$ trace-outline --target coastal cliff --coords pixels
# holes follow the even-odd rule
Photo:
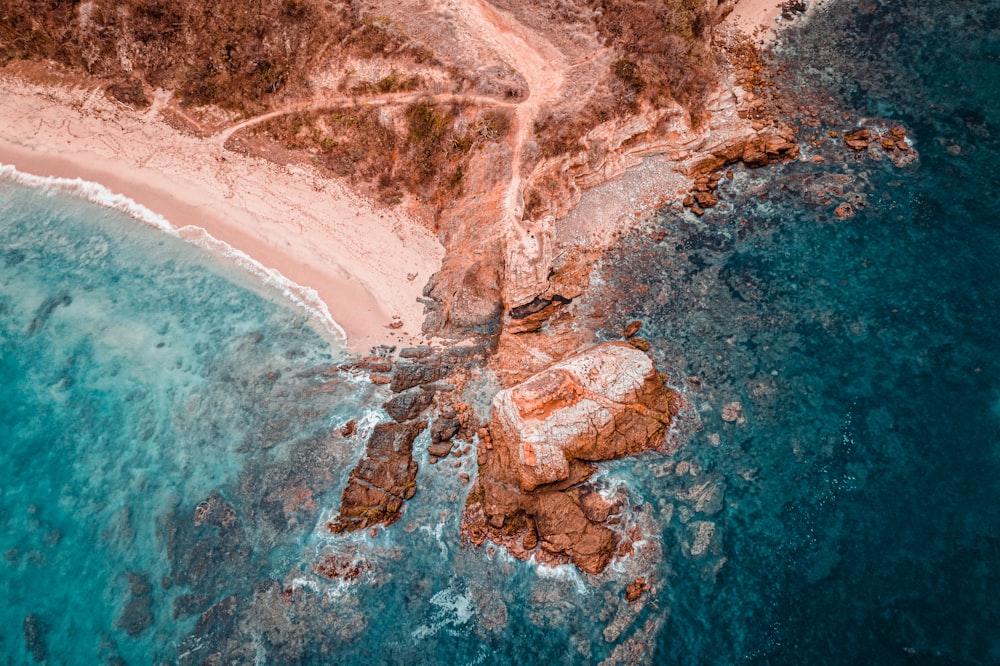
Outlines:
[[[184,134],[217,142],[231,153],[307,167],[324,177],[341,180],[382,209],[403,211],[435,235],[445,250],[441,265],[423,288],[424,332],[442,344],[472,341],[473,354],[411,351],[412,361],[384,353],[354,367],[408,398],[397,424],[376,429],[344,492],[340,516],[329,528],[336,532],[393,523],[419,484],[413,444],[431,416],[434,444],[445,457],[456,439],[477,443],[479,463],[463,529],[474,543],[494,540],[518,556],[553,562],[571,561],[588,573],[599,573],[622,548],[623,535],[605,525],[617,512],[589,481],[593,463],[662,448],[681,400],[665,386],[633,330],[630,343],[601,344],[575,320],[571,303],[586,292],[596,258],[643,211],[673,197],[697,215],[719,202],[715,192],[726,165],[741,162],[752,168],[799,156],[793,134],[767,113],[746,41],[716,35],[716,25],[736,4],[730,0],[682,0],[654,5],[633,0],[414,2],[274,0],[252,12],[226,6],[212,14],[185,0],[136,0],[126,3],[0,3],[5,20],[0,36],[7,71],[44,80],[39,72],[82,73],[117,103],[154,112]],[[492,416],[472,413],[461,396],[473,367],[497,379]],[[646,191],[602,192],[602,209],[584,206],[584,196],[641,169],[656,174]],[[421,370],[402,380],[411,365]]]

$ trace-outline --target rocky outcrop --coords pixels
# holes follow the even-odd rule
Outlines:
[[[496,394],[490,431],[494,444],[510,455],[510,468],[515,473],[521,490],[528,492],[542,485],[565,480],[569,475],[569,463],[573,460],[592,461],[609,460],[654,448],[662,437],[664,424],[669,422],[669,402],[649,357],[624,344],[608,342],[561,362],[521,384]]]
[[[402,423],[381,423],[376,425],[367,443],[365,453],[350,475],[348,483],[342,495],[340,512],[336,520],[327,524],[328,529],[335,533],[363,529],[376,524],[388,525],[399,519],[405,500],[412,498],[415,493],[418,465],[412,458],[413,442],[427,425],[425,421]]]
[[[478,545],[488,539],[504,545],[516,556],[526,558],[536,553],[544,561],[571,561],[587,573],[597,574],[614,558],[619,536],[605,524],[616,510],[586,483],[595,468],[589,463],[614,459],[661,447],[676,405],[649,357],[626,343],[600,344],[553,365],[520,384],[496,394],[488,436],[480,447],[480,476],[471,495],[462,529]]]

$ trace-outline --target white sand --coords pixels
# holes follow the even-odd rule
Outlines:
[[[320,177],[303,167],[285,167],[224,151],[219,140],[194,138],[178,132],[162,122],[155,108],[141,113],[110,101],[99,91],[43,87],[0,75],[0,164],[10,164],[26,174],[93,180],[163,216],[187,238],[198,234],[199,228],[301,286],[314,290],[348,337],[348,348],[362,353],[375,344],[411,344],[419,342],[424,307],[416,301],[429,277],[440,265],[443,250],[434,235],[401,213],[378,211],[337,183]],[[402,320],[402,329],[387,327],[395,316]]]
[[[769,42],[773,40],[776,34],[776,18],[780,15],[782,0],[738,0],[734,9],[722,23],[722,28],[736,28],[751,36],[757,37],[760,42]]]

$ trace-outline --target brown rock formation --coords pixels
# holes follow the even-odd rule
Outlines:
[[[515,556],[526,558],[537,550],[541,560],[571,561],[583,570],[595,574],[603,570],[614,556],[619,537],[603,523],[611,514],[613,507],[583,485],[595,469],[589,462],[610,460],[661,447],[675,406],[648,356],[624,343],[603,343],[571,357],[496,395],[488,440],[480,450],[480,477],[471,495],[462,529],[474,543],[480,544],[487,538],[507,546]]]
[[[379,523],[388,525],[399,519],[404,501],[414,496],[416,487],[417,464],[412,458],[412,445],[417,436],[426,426],[426,421],[403,423],[383,423],[376,425],[367,443],[365,453],[350,475],[348,483],[342,495],[340,512],[337,519],[326,524],[333,533],[363,529]]]

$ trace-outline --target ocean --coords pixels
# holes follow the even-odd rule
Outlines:
[[[1000,664],[1000,274],[1000,109],[1000,1],[835,0],[785,29],[772,60],[798,111],[793,114],[807,161],[734,172],[721,186],[722,204],[699,218],[670,206],[621,239],[600,261],[591,290],[571,306],[606,339],[618,339],[625,323],[640,318],[657,362],[690,403],[683,446],[672,456],[653,454],[602,465],[599,483],[628,500],[651,536],[644,549],[595,580],[568,567],[546,567],[460,542],[459,522],[467,491],[457,474],[475,474],[474,454],[429,465],[426,431],[415,444],[419,489],[398,523],[374,535],[331,536],[324,529],[373,423],[384,419],[382,390],[338,366],[350,359],[334,329],[275,285],[170,234],[165,222],[116,202],[148,224],[55,187],[0,182],[0,545],[0,656],[12,664],[372,663],[941,664]],[[906,127],[920,158],[906,167],[846,148],[840,138],[864,118],[869,125]],[[314,571],[317,561],[336,561],[357,571],[357,581],[328,580]],[[645,574],[653,586],[638,605],[624,603],[622,582]],[[832,211],[846,200],[855,214],[841,219]],[[353,419],[359,431],[345,437],[340,428]]]

